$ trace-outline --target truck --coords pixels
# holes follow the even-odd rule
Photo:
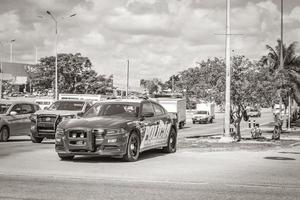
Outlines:
[[[205,123],[213,123],[213,121],[215,118],[215,104],[213,103],[200,103],[196,105],[196,110],[193,114],[192,117],[192,121],[194,125],[196,122],[200,123],[204,122]]]
[[[171,114],[177,122],[178,128],[181,129],[183,128],[186,123],[186,101],[185,99],[169,98],[156,98],[155,100],[167,110],[167,112]]]

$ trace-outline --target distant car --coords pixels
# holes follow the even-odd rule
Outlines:
[[[247,111],[247,115],[251,117],[261,117],[261,113],[258,109],[252,108],[251,108]]]
[[[31,123],[29,118],[31,114],[32,114],[41,108],[37,105],[37,104],[29,102],[23,101],[13,101],[1,100],[0,103],[0,141],[4,142],[8,141],[8,140],[10,136],[29,135],[30,133],[30,129]]]
[[[31,118],[32,123],[31,128],[31,139],[33,143],[41,143],[44,138],[54,138],[56,130],[57,125],[62,121],[67,119],[76,118],[78,114],[81,114],[88,110],[92,105],[90,101],[78,100],[58,100],[53,103],[47,110],[40,110],[32,115]]]
[[[60,123],[57,128],[55,138],[55,149],[61,159],[73,159],[75,155],[95,155],[123,157],[124,161],[134,161],[138,160],[139,154],[144,151],[157,148],[163,148],[166,153],[172,153],[176,152],[177,134],[176,122],[164,108],[158,103],[150,100],[140,99],[128,99],[124,100],[108,100],[94,104],[87,112],[83,114],[82,118],[66,120]]]

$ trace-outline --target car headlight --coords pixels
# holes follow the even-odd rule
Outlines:
[[[56,137],[62,137],[64,134],[64,129],[61,128],[57,128],[56,131]]]
[[[76,118],[75,115],[64,115],[66,116],[61,116],[61,120],[64,121],[62,120],[67,120],[71,119]]]
[[[125,134],[127,131],[125,129],[121,128],[119,129],[106,129],[105,132],[106,135],[112,135]]]
[[[36,123],[37,119],[37,115],[35,114],[31,114],[29,118],[31,122],[32,122]]]

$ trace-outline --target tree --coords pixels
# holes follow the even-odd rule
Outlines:
[[[141,79],[140,82],[140,86],[146,90],[147,90],[149,94],[159,93],[157,92],[161,91],[163,83],[162,85],[162,83],[159,79],[155,78],[154,78],[150,80]]]
[[[288,103],[288,97],[290,94],[292,98],[296,100],[299,106],[300,104],[300,78],[299,80],[300,72],[300,56],[296,56],[295,50],[298,42],[293,42],[287,47],[283,43],[283,66],[280,65],[280,57],[281,53],[280,52],[281,40],[277,40],[277,45],[273,49],[270,45],[266,45],[266,47],[269,51],[268,55],[261,58],[262,62],[268,66],[271,73],[270,73],[274,78],[273,85],[280,95],[285,106],[287,107]]]
[[[98,75],[95,70],[92,69],[92,63],[87,57],[83,57],[79,52],[75,54],[58,54],[58,85],[60,93],[74,93],[81,94],[85,93],[98,94],[105,94],[107,90],[112,90],[112,81],[113,77],[111,75],[107,78],[103,75]],[[38,89],[36,90],[42,91],[54,88],[55,72],[55,57],[51,56],[49,57],[45,57],[40,59],[40,63],[31,67],[27,70],[30,79],[32,83],[32,87]]]

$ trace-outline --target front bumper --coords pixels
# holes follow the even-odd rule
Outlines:
[[[31,127],[30,132],[31,130],[31,134],[35,137],[45,137],[50,139],[54,139],[55,137],[55,132],[53,131],[48,131],[38,132],[36,124],[32,124]]]
[[[126,152],[127,145],[128,139],[128,133],[115,135],[108,135],[99,137],[91,132],[87,132],[86,137],[82,138],[73,138],[66,134],[61,137],[55,137],[55,148],[56,152],[60,154],[75,155],[90,155],[113,156],[123,156]]]

